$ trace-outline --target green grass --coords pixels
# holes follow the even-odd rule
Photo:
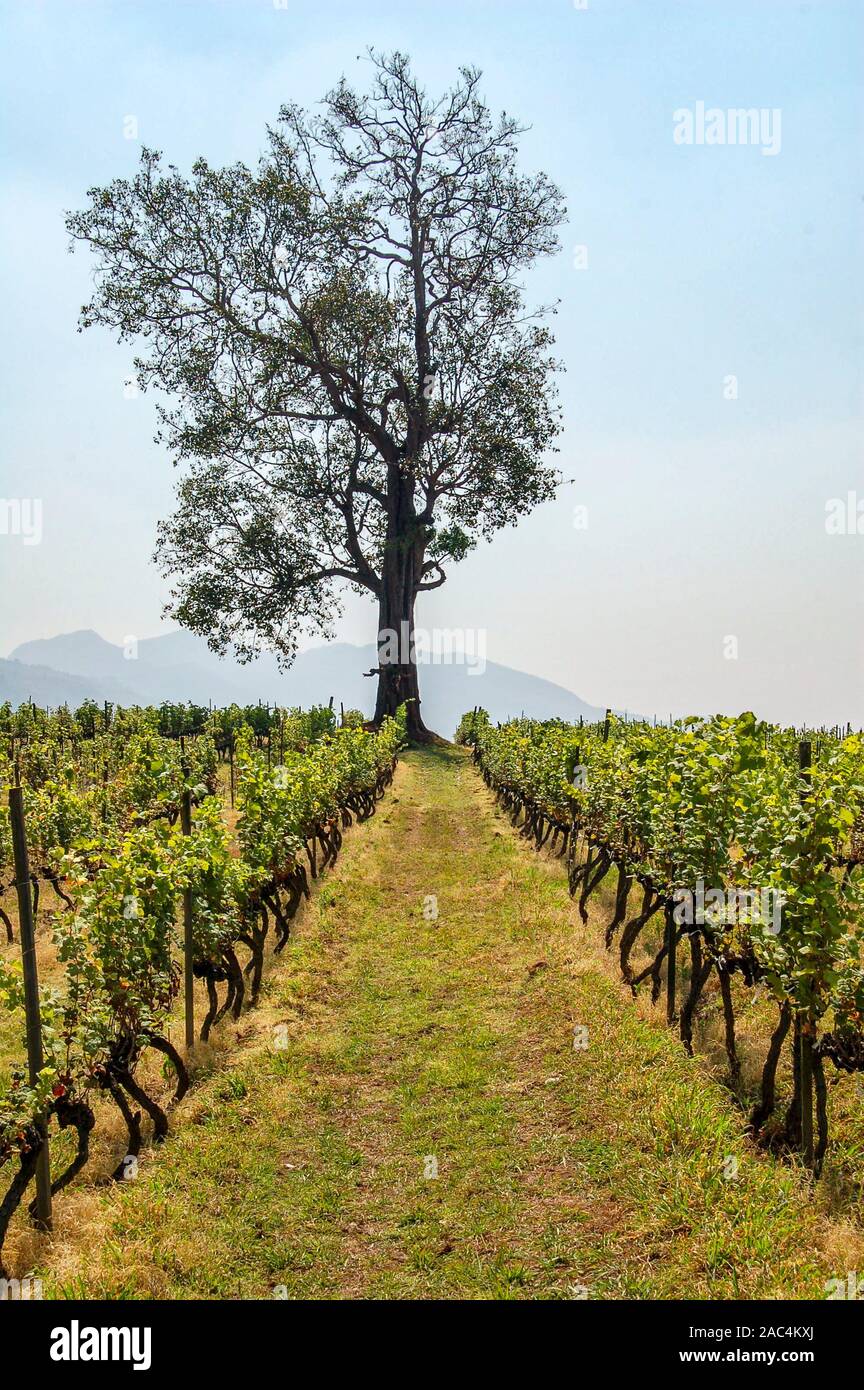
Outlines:
[[[47,1294],[97,1297],[482,1299],[824,1297],[824,1281],[859,1266],[860,1236],[818,1209],[799,1170],[759,1154],[743,1136],[741,1116],[724,1091],[663,1027],[644,1017],[618,985],[600,946],[599,921],[583,927],[568,897],[562,866],[519,840],[460,750],[409,753],[375,819],[348,832],[340,861],[307,908],[291,944],[270,972],[260,1009],[244,1018],[225,1064],[204,1075],[175,1118],[177,1132],[161,1150],[145,1153],[137,1180],[110,1189],[81,1188],[59,1203],[55,1246],[35,1251]],[[428,895],[437,897],[438,921],[423,916]],[[276,1047],[276,1024],[287,1024],[287,1048]],[[588,1048],[573,1048],[579,1027],[588,1028]]]

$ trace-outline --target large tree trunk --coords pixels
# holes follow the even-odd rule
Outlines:
[[[377,726],[385,716],[395,714],[400,704],[406,703],[408,737],[426,743],[435,737],[426,727],[421,717],[418,674],[414,651],[414,605],[420,581],[425,547],[425,533],[418,529],[411,485],[403,470],[394,464],[388,471],[388,531],[383,563],[377,644],[379,678],[374,722]]]
[[[379,623],[379,663],[378,686],[374,722],[377,726],[388,715],[394,715],[401,704],[406,703],[406,727],[408,735],[421,741],[427,741],[429,737],[420,713],[420,699],[417,666],[412,657],[413,620],[414,598],[406,593],[402,604],[397,607],[389,604],[382,598]]]

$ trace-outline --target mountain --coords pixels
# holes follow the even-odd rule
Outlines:
[[[11,659],[0,659],[0,702],[9,701],[14,706],[32,700],[37,706],[54,707],[64,703],[74,707],[79,705],[88,697],[96,698],[101,702],[109,700],[116,704],[127,705],[138,702],[133,690],[110,677],[93,679],[56,670],[40,664],[31,664]]]
[[[372,714],[376,681],[362,675],[376,663],[375,647],[336,642],[302,651],[289,671],[280,671],[274,656],[267,654],[247,664],[214,656],[203,639],[182,630],[138,642],[134,649],[124,649],[87,630],[21,644],[0,665],[0,699],[17,703],[30,697],[38,704],[79,703],[86,696],[122,704],[148,704],[174,700],[216,704],[262,702],[305,706],[330,700]],[[452,663],[421,662],[421,688],[424,720],[429,727],[451,737],[464,710],[481,704],[495,721],[522,713],[539,718],[558,716],[573,721],[582,716],[588,721],[602,717],[603,711],[584,702],[572,692],[552,682],[488,661],[482,673],[459,660],[455,652]]]

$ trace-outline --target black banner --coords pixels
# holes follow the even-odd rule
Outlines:
[[[457,1347],[472,1349],[465,1360],[490,1367],[517,1346],[540,1365],[551,1357],[566,1358],[574,1375],[598,1364],[607,1371],[667,1372],[675,1366],[697,1382],[707,1369],[759,1368],[770,1381],[802,1368],[823,1375],[853,1365],[860,1347],[861,1321],[859,1313],[834,1304],[857,1300],[837,1297],[825,1302],[650,1303],[571,1301],[518,1312],[508,1305],[505,1324],[497,1324],[498,1313],[481,1311],[477,1304],[441,1303],[429,1306],[387,1304],[386,1322],[377,1327],[376,1304],[304,1303],[302,1314],[290,1300],[215,1302],[54,1302],[25,1299],[0,1302],[0,1332],[5,1366],[11,1353],[20,1352],[31,1372],[49,1372],[53,1384],[72,1374],[117,1373],[172,1375],[182,1372],[220,1381],[251,1370],[264,1373],[261,1357],[316,1355],[331,1374],[333,1342],[316,1343],[316,1324],[332,1335],[334,1327],[345,1333],[344,1347],[358,1371],[373,1347],[397,1346],[405,1335],[429,1339],[420,1362],[426,1377],[435,1372],[436,1353],[454,1374]],[[403,1346],[392,1368],[402,1377],[411,1369]]]

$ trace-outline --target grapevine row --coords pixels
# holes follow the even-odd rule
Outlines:
[[[190,1083],[185,1061],[167,1035],[167,1023],[180,989],[177,922],[183,902],[191,906],[193,972],[205,985],[209,1002],[198,1036],[205,1041],[219,1019],[257,1001],[270,934],[278,953],[286,944],[292,919],[313,878],[336,859],[345,826],[370,816],[392,777],[404,730],[402,718],[386,720],[376,734],[352,725],[320,731],[311,743],[286,750],[282,763],[274,766],[257,745],[254,729],[242,725],[234,738],[238,809],[236,844],[229,833],[213,778],[216,754],[213,738],[203,736],[181,752],[152,732],[131,734],[113,779],[78,794],[63,775],[24,787],[27,824],[41,869],[55,885],[65,907],[54,916],[53,935],[63,980],[39,991],[44,1065],[34,1086],[20,1064],[0,1098],[0,1168],[12,1164],[15,1173],[0,1205],[0,1245],[34,1175],[43,1143],[38,1116],[75,1135],[75,1152],[51,1184],[52,1194],[61,1191],[87,1163],[99,1097],[113,1101],[127,1129],[127,1151],[112,1176],[121,1180],[141,1148],[143,1115],[150,1119],[157,1141],[168,1133],[168,1113],[141,1080],[140,1063],[149,1048],[163,1055],[175,1076],[173,1103],[182,1098]],[[0,1007],[24,1014],[24,988],[21,971],[0,959]],[[185,789],[197,802],[190,834],[178,817]]]
[[[776,1012],[749,1121],[754,1136],[766,1143],[799,1147],[818,1173],[828,1141],[826,1059],[847,1072],[864,1071],[864,743],[859,735],[821,737],[816,754],[792,732],[759,722],[753,715],[684,720],[665,728],[608,719],[591,727],[520,719],[494,728],[480,709],[464,717],[457,738],[471,747],[485,780],[526,836],[566,857],[569,885],[586,923],[588,901],[611,872],[616,874],[613,908],[605,933],[607,948],[617,947],[621,974],[634,993],[644,983],[657,1001],[666,982],[667,1017],[692,1052],[694,1021],[702,993],[713,976],[722,1001],[726,1045],[734,1091],[741,1093],[733,976],[772,999]],[[777,1074],[786,1039],[791,1042],[793,1094],[784,1118],[777,1116]],[[690,955],[683,990],[678,990],[677,955],[682,945]],[[647,962],[634,963],[636,945],[647,949]]]

